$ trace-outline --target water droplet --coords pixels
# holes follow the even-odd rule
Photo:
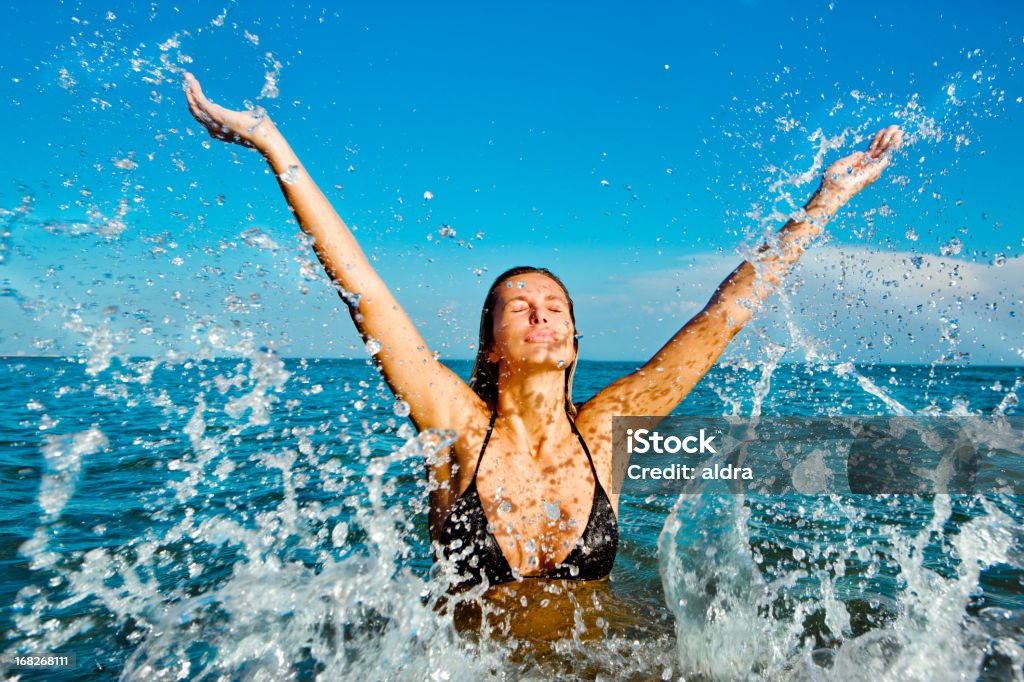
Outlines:
[[[506,288],[512,288],[513,286],[512,282],[507,282],[506,284]]]
[[[410,413],[410,407],[408,403],[402,400],[399,400],[394,403],[393,412],[396,416],[403,417],[407,417]]]
[[[59,85],[63,88],[69,90],[73,88],[77,83],[70,73],[67,68],[63,67],[59,69]]]
[[[509,501],[505,500],[499,504],[498,509],[499,514],[506,514],[511,512],[511,505]]]
[[[944,256],[954,256],[959,254],[962,250],[963,245],[960,239],[953,237],[945,244],[940,246],[940,253]]]
[[[371,338],[367,340],[365,345],[365,349],[368,355],[373,356],[377,355],[382,349],[382,344],[376,339]]]
[[[532,552],[530,553],[536,552],[537,548],[536,542],[532,537],[525,542],[524,549],[528,552]]]
[[[557,365],[557,366],[560,370],[566,366],[566,361],[564,360],[558,360]]]
[[[279,177],[284,184],[291,185],[297,181],[299,173],[299,165],[290,165],[285,172],[281,173]]]
[[[999,267],[1003,266],[1006,262],[1006,258],[1005,254],[999,253],[993,258],[992,265]]]
[[[348,534],[348,525],[344,522],[339,522],[334,528],[331,535],[332,544],[336,547],[340,547],[346,542]]]
[[[517,284],[519,289],[525,289],[526,285],[525,282],[518,282]]]
[[[543,506],[545,514],[550,520],[557,520],[561,517],[560,504],[557,500],[553,502],[544,502]]]
[[[241,235],[246,244],[250,246],[261,250],[270,251],[276,250],[280,248],[274,240],[257,228],[253,228],[244,231]],[[316,268],[314,278],[319,275],[319,268]]]
[[[423,199],[426,201],[432,200],[434,196],[432,192],[428,190],[423,193]]]

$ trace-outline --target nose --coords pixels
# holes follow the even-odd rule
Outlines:
[[[532,324],[543,324],[547,322],[544,312],[543,308],[539,307],[534,307],[531,309],[530,322]]]

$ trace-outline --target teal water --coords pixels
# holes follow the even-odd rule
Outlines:
[[[861,679],[865,669],[881,679],[1019,679],[1024,661],[1024,505],[1007,496],[675,496],[623,497],[620,514],[623,542],[608,584],[577,599],[577,626],[557,633],[544,652],[522,655],[530,637],[462,634],[440,604],[444,581],[433,573],[427,534],[423,457],[430,444],[415,435],[371,365],[363,361],[283,359],[261,350],[246,358],[181,362],[116,359],[105,369],[58,357],[4,359],[0,417],[3,535],[0,545],[0,620],[4,652],[75,652],[76,670],[25,673],[21,679],[303,679],[366,676],[375,679],[571,677],[741,679]],[[678,409],[677,414],[1015,414],[1021,367],[779,365],[758,368],[716,367]],[[576,398],[582,400],[635,365],[583,361],[577,374]],[[453,362],[454,370],[467,375],[469,363]]]

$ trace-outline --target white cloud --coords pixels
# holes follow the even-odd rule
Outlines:
[[[1024,345],[1024,306],[1022,302],[1024,258],[1009,258],[1000,266],[908,252],[875,251],[864,247],[842,247],[825,244],[810,249],[786,281],[785,290],[774,295],[751,325],[766,332],[766,337],[791,348],[785,359],[796,361],[804,359],[806,345],[839,361],[872,362],[924,362],[963,360],[966,353],[975,364],[1021,364]],[[741,261],[736,255],[694,254],[685,267],[662,268],[626,276],[592,278],[580,293],[575,292],[581,329],[589,333],[586,357],[642,359],[654,351],[707,302],[719,283]],[[754,358],[760,353],[761,335],[747,331],[739,337],[733,353]]]
[[[795,275],[803,280],[791,299],[795,316],[805,327],[830,334],[849,359],[860,361],[905,362],[933,362],[941,359],[954,360],[963,352],[975,363],[1020,364],[1024,345],[1024,308],[1020,297],[1024,280],[1024,258],[1007,259],[1002,266],[907,252],[873,251],[863,247],[825,247],[809,252]]]

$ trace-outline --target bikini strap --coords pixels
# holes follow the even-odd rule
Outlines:
[[[496,409],[491,415],[486,435],[483,441],[476,465],[471,483],[475,483],[478,471],[491,436],[496,419]]]
[[[572,430],[576,436],[586,455],[596,484],[601,487],[600,480],[593,462],[592,456],[586,443],[576,426],[574,420],[567,414],[568,419]],[[483,441],[472,479],[472,483],[475,483],[481,462],[485,454],[487,446],[491,437],[496,419],[496,410],[491,415],[487,432]]]
[[[578,430],[573,419],[567,414],[572,430],[577,437],[587,457],[597,486],[600,486],[600,480],[597,474],[595,466],[592,459],[591,453],[582,436]]]

